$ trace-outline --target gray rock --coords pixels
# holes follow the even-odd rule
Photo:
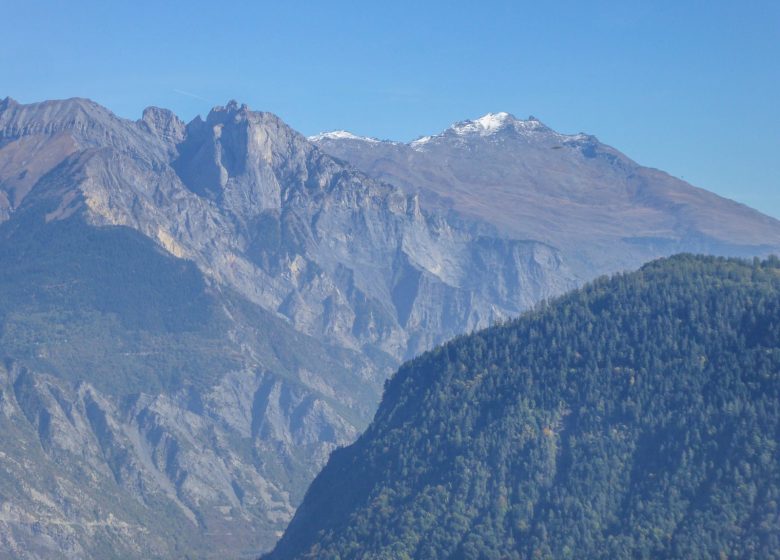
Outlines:
[[[5,437],[0,452],[0,552],[23,558],[144,558],[252,556],[270,548],[290,518],[311,479],[335,447],[349,443],[369,421],[386,378],[400,362],[451,337],[508,318],[591,277],[667,252],[698,249],[759,254],[780,245],[780,223],[642,168],[588,137],[562,137],[535,121],[501,120],[489,134],[468,121],[426,142],[411,145],[321,138],[314,144],[273,116],[233,102],[185,125],[170,111],[149,107],[138,122],[123,120],[93,102],[77,99],[23,105],[6,98],[0,105],[0,349],[0,420]]]

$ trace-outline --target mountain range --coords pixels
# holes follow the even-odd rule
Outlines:
[[[570,267],[583,278],[618,270],[635,269],[648,260],[676,252],[691,251],[703,253],[739,255],[776,251],[778,240],[775,220],[655,169],[644,167],[589,134],[559,134],[532,116],[525,121],[505,112],[488,114],[478,119],[456,123],[441,133],[405,143],[361,137],[342,131],[325,133],[309,138],[327,153],[344,160],[378,180],[387,181],[420,196],[425,206],[457,214],[493,226],[500,235],[516,239],[532,239],[550,244],[560,250]]]
[[[399,364],[455,336],[505,320],[596,277],[682,250],[741,256],[765,255],[780,250],[780,221],[637,164],[588,135],[559,135],[534,119],[523,121],[502,113],[460,123],[438,135],[404,145],[329,132],[308,140],[276,117],[232,102],[186,124],[168,110],[148,107],[138,121],[122,119],[95,103],[81,98],[22,105],[7,97],[0,104],[0,418],[4,435],[0,467],[0,551],[19,558],[140,558],[254,556],[271,548],[291,518],[308,485],[334,448],[351,443],[372,417],[384,383]]]

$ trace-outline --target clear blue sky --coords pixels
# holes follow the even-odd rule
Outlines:
[[[455,121],[502,109],[523,117],[532,114],[561,132],[590,132],[639,161],[780,217],[780,1],[534,1],[310,1],[246,2],[202,0],[180,1],[71,1],[0,0],[0,98],[9,95],[23,102],[74,96],[91,97],[124,117],[138,118],[146,105],[170,107],[186,120],[234,97],[258,110],[273,111],[305,134],[341,127],[365,135],[404,140],[439,131]]]

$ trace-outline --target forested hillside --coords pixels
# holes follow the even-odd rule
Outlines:
[[[354,445],[337,451],[310,488],[291,525],[269,559],[308,558],[487,558],[779,558],[780,546],[780,259],[745,261],[684,255],[650,263],[637,272],[600,280],[508,323],[457,339],[406,364],[386,385],[383,401],[371,427]]]

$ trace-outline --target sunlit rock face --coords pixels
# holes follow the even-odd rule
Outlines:
[[[373,179],[330,156],[274,116],[232,103],[186,125],[169,111],[150,107],[137,122],[122,120],[95,103],[80,99],[23,105],[6,98],[0,107],[0,267],[3,375],[2,404],[6,434],[0,523],[5,527],[1,549],[21,557],[48,558],[55,553],[75,558],[144,558],[220,554],[256,554],[271,547],[291,517],[308,484],[334,447],[350,443],[372,415],[385,379],[401,361],[458,334],[513,316],[537,301],[565,291],[580,281],[556,248],[547,243],[506,237],[487,224],[427,208],[417,195]]]
[[[0,103],[0,420],[4,435],[0,460],[0,555],[24,558],[158,558],[256,555],[272,546],[291,517],[309,483],[334,448],[351,442],[372,417],[384,382],[400,362],[450,338],[512,316],[595,275],[680,249],[756,255],[780,244],[778,222],[633,163],[588,136],[559,136],[537,121],[520,121],[502,113],[459,124],[443,134],[406,145],[332,134],[309,141],[275,117],[232,102],[186,124],[168,110],[149,107],[138,121],[123,120],[90,100],[78,99],[23,105],[7,99]]]

